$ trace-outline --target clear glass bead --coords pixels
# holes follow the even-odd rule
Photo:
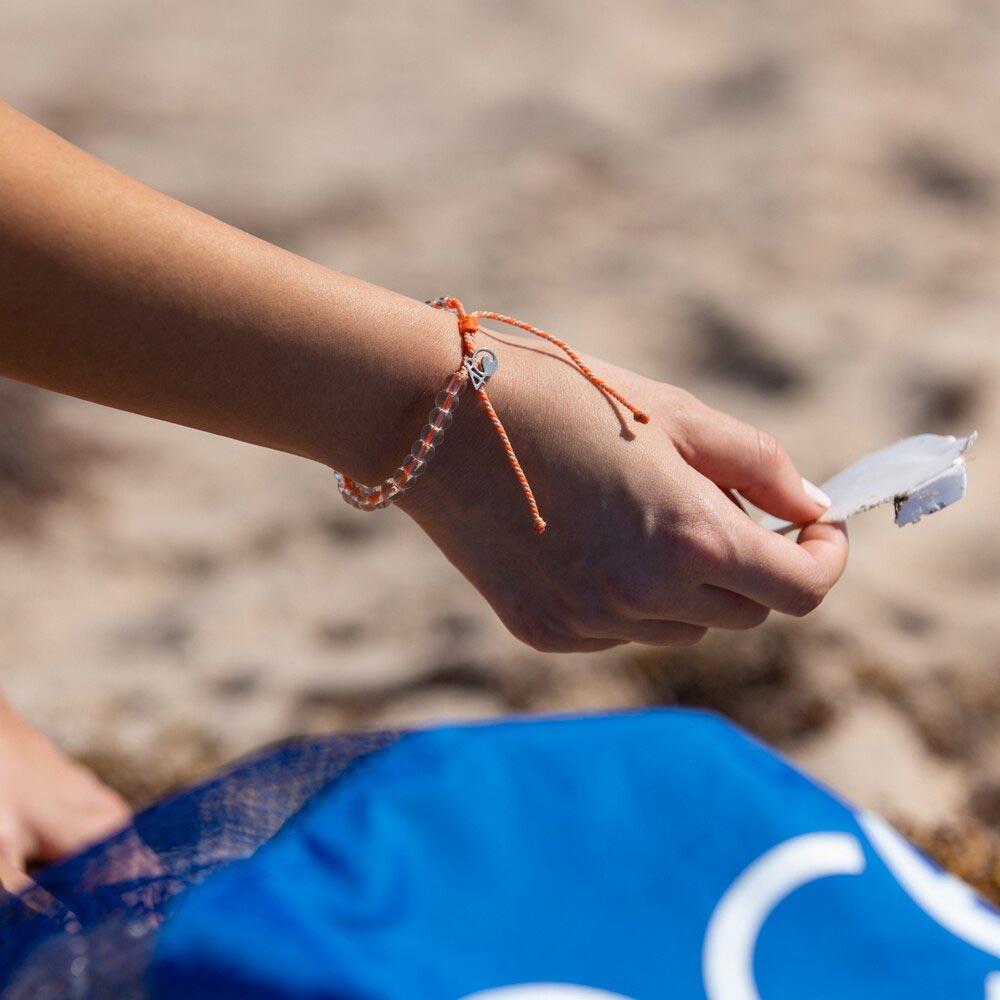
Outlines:
[[[451,426],[453,419],[451,412],[447,409],[437,407],[431,412],[429,421],[430,425],[436,428],[442,433]]]
[[[412,479],[422,475],[426,468],[426,463],[423,459],[419,459],[411,454],[404,466],[410,478]]]
[[[410,454],[412,458],[420,462],[425,463],[429,462],[435,453],[435,445],[425,443],[422,439],[414,444]]]
[[[420,440],[424,445],[432,446],[436,444],[442,435],[442,431],[429,423],[424,425],[423,429],[421,433]]]
[[[435,401],[437,408],[449,411],[453,413],[459,404],[459,395],[443,389],[437,396]]]
[[[407,485],[407,475],[403,467],[399,466],[395,471],[390,481],[394,488],[400,491],[405,490]]]

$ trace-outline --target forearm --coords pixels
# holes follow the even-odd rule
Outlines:
[[[130,180],[0,105],[0,373],[75,395],[318,459],[370,483],[388,475],[422,425],[435,391],[460,362],[456,317],[324,269],[246,235]],[[825,510],[776,440],[707,407],[683,391],[595,361],[591,364],[652,419],[634,434],[624,433],[620,414],[574,364],[556,362],[543,351],[496,339],[503,369],[489,389],[522,462],[521,478],[512,473],[484,415],[465,405],[432,474],[406,498],[405,508],[474,584],[514,633],[542,650],[597,650],[629,640],[663,645],[696,641],[709,627],[746,628],[762,623],[771,609],[800,615],[816,605],[844,568],[847,535],[833,525],[809,525],[795,544],[756,525],[727,494],[732,489],[775,516],[805,525]],[[530,478],[551,530],[536,536],[522,496],[525,475]]]
[[[419,427],[439,382],[458,365],[459,347],[453,320],[419,303],[340,274],[279,249],[148,188],[105,165],[0,102],[0,374],[90,400],[294,453],[339,466],[355,476],[377,478],[389,471],[396,455]]]

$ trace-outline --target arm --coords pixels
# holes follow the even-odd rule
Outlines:
[[[0,104],[0,373],[84,398],[291,452],[341,468],[354,478],[375,482],[389,473],[418,431],[440,384],[457,367],[460,354],[454,317],[303,260],[150,190],[85,154],[12,110]],[[493,336],[503,367],[489,388],[551,525],[545,536],[533,536],[516,487],[482,413],[466,402],[433,467],[402,505],[481,592],[514,634],[541,649],[596,649],[631,640],[664,644],[695,641],[710,626],[744,628],[759,624],[772,609],[799,615],[815,607],[843,569],[847,547],[843,529],[812,524],[795,543],[756,527],[722,491],[734,487],[767,511],[804,524],[823,512],[775,439],[705,406],[681,390],[594,361],[591,365],[654,417],[650,426],[625,433],[619,412],[544,345]]]
[[[422,422],[442,374],[458,366],[459,349],[452,322],[420,303],[345,276],[281,250],[142,185],[78,149],[0,102],[0,374],[75,396],[309,457],[363,477],[381,472],[372,465],[401,447],[414,419]]]

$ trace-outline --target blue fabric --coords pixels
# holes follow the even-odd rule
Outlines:
[[[515,722],[413,733],[356,761],[254,856],[230,865],[181,896],[155,947],[151,984],[164,997],[406,1000],[410,998],[458,998],[520,984],[575,984],[575,991],[496,992],[501,997],[597,997],[582,987],[630,998],[710,998],[714,1000],[861,998],[980,998],[990,995],[989,975],[1000,967],[1000,916],[930,864],[878,821],[855,812],[766,749],[715,717],[681,710],[604,717]]]
[[[35,874],[36,885],[17,897],[0,891],[0,997],[7,1000],[73,997],[146,1000],[146,973],[156,937],[173,900],[218,871],[254,852],[354,761],[391,743],[397,734],[371,733],[298,739],[261,750],[197,786],[154,805],[137,815],[131,826],[85,852]]]

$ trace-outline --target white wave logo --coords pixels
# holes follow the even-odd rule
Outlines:
[[[761,1000],[753,976],[754,951],[762,926],[775,907],[796,889],[810,881],[835,875],[860,875],[866,864],[861,843],[853,834],[828,832],[803,835],[775,846],[745,869],[719,901],[708,925],[703,952],[703,974],[708,1000]],[[943,928],[974,947],[1000,958],[1000,917],[983,906],[969,887],[947,873],[936,870],[884,821],[866,812],[856,817],[871,844],[912,900]],[[992,973],[985,982],[985,1000],[1000,1000],[1000,974]]]
[[[760,932],[774,909],[794,891],[807,883],[836,875],[861,875],[866,867],[862,843],[853,834],[831,831],[801,835],[777,845],[750,864],[735,880],[717,904],[706,929],[702,967],[707,1000],[761,1000],[753,975],[754,957]],[[871,845],[912,900],[946,931],[985,953],[1000,959],[1000,917],[981,903],[971,889],[956,878],[931,866],[910,844],[877,816],[861,812],[856,818]],[[471,995],[464,1000],[630,1000],[622,995],[580,985],[549,983],[525,984],[493,989]],[[984,985],[986,1000],[1000,1000],[1000,970],[989,975]]]
[[[823,877],[861,874],[865,864],[864,853],[856,837],[842,833],[814,833],[796,837],[773,848],[754,862],[735,880],[716,906],[707,928],[703,952],[703,978],[709,1000],[759,1000],[753,974],[754,954],[758,937],[766,919],[781,901],[802,885]]]

